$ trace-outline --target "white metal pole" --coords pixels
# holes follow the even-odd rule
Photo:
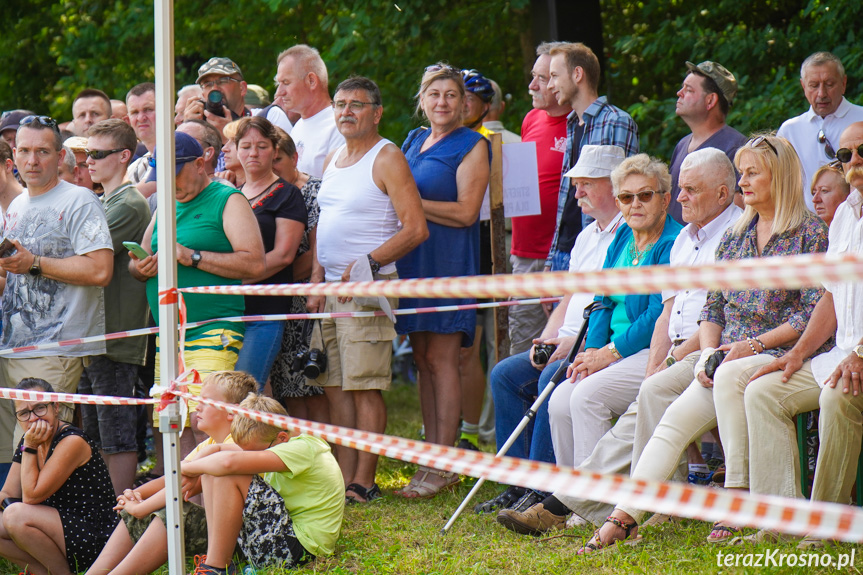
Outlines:
[[[175,180],[175,147],[173,118],[174,102],[174,41],[173,0],[155,0],[155,11],[156,147],[158,151],[157,171],[158,267],[158,284],[160,294],[177,287]],[[185,571],[185,560],[179,470],[180,463],[179,434],[181,424],[177,402],[175,401],[159,414],[159,428],[163,438],[163,444],[166,499],[166,517],[168,541],[168,566],[171,575],[182,575]],[[160,379],[163,385],[167,385],[178,376],[178,307],[176,303],[159,304]]]

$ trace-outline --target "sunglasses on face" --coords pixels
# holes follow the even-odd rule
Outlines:
[[[750,148],[757,148],[762,144],[766,144],[778,158],[778,152],[775,146],[768,140],[766,136],[759,136],[752,139],[747,142],[746,146]]]
[[[120,149],[104,150],[95,150],[85,149],[85,154],[89,157],[95,160],[100,160],[106,157],[115,153],[121,152],[126,149],[124,148]]]
[[[832,159],[836,157],[836,153],[831,145],[828,140],[822,128],[817,135],[817,139],[818,143],[824,145],[824,150],[825,154],[828,158]]]
[[[621,193],[617,195],[616,199],[619,200],[621,204],[628,205],[632,203],[636,196],[641,204],[642,204],[651,202],[655,194],[662,194],[666,192],[646,190],[635,194],[629,193]]]
[[[26,126],[35,122],[45,127],[49,127],[58,132],[59,130],[57,123],[53,118],[46,116],[31,115],[23,118],[19,121],[19,126]]]
[[[846,148],[841,148],[836,151],[836,158],[844,164],[850,162],[853,156],[853,150]],[[863,159],[863,144],[861,144],[856,147],[857,155]]]
[[[42,417],[46,415],[48,411],[49,404],[40,403],[35,405],[32,409],[27,409],[16,412],[16,416],[19,421],[24,422],[28,421],[33,413],[38,417]]]

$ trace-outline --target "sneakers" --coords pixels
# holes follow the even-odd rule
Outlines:
[[[514,504],[507,508],[518,512],[524,512],[534,505],[543,501],[550,494],[530,489],[527,489],[520,499]]]
[[[206,555],[195,555],[194,559],[195,569],[190,575],[236,575],[236,565],[232,562],[224,568],[213,567],[205,563],[206,559]]]
[[[506,509],[511,507],[519,501],[524,495],[527,490],[525,488],[517,486],[509,486],[507,489],[492,499],[478,504],[474,508],[474,512],[478,514],[486,514],[494,512],[500,509]]]
[[[515,509],[505,509],[500,511],[497,516],[497,521],[508,529],[517,533],[529,535],[539,535],[555,529],[559,530],[565,527],[566,517],[553,514],[545,509],[543,503],[537,503],[524,511],[519,511]]]
[[[466,438],[462,437],[456,446],[457,448],[474,451],[480,451],[477,445],[476,445]]]

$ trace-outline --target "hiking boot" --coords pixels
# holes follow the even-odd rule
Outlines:
[[[517,533],[529,535],[539,535],[555,529],[563,529],[566,522],[566,517],[557,515],[547,511],[542,503],[538,503],[524,511],[518,511],[514,509],[505,509],[500,511],[497,516],[497,521],[508,529]]]
[[[519,500],[507,508],[508,509],[520,512],[524,512],[536,504],[541,502],[550,495],[549,493],[537,491],[538,490],[527,489]]]
[[[507,489],[492,499],[478,504],[474,508],[474,512],[478,514],[486,514],[494,512],[500,509],[505,509],[509,508],[519,501],[521,497],[525,494],[526,489],[518,486],[509,486]]]

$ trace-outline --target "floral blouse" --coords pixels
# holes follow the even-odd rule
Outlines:
[[[722,326],[721,345],[759,336],[787,322],[798,334],[804,331],[815,306],[824,293],[824,289],[811,287],[798,290],[778,289],[724,290],[710,291],[700,317],[699,321],[707,321]],[[803,223],[796,229],[771,237],[762,251],[763,257],[825,252],[828,245],[828,226],[813,213],[807,211]],[[757,251],[756,225],[758,220],[757,215],[743,234],[735,235],[732,228],[726,231],[716,250],[716,260],[735,260],[759,257]],[[786,346],[765,350],[765,354],[779,357],[791,348],[793,343]],[[815,353],[827,351],[834,346],[832,338]]]

